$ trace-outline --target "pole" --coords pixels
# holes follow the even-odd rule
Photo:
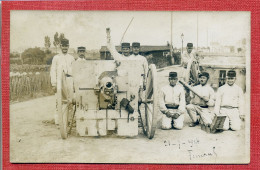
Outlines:
[[[199,47],[198,42],[198,13],[197,16],[197,52],[198,50],[198,45]]]
[[[171,45],[170,49],[170,53],[171,57],[173,57],[172,44],[172,16],[173,18],[172,13],[171,11],[171,40],[170,47]]]
[[[182,55],[183,53],[183,38],[182,40]]]
[[[121,44],[125,35],[125,34],[129,27],[134,18],[135,17],[133,17],[130,22],[125,31],[121,39],[120,44]]]

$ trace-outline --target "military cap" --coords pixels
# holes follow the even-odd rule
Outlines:
[[[207,77],[208,79],[209,77],[209,73],[205,72],[201,72],[199,75],[199,78],[203,76]]]
[[[124,48],[130,48],[130,43],[124,42],[122,44],[121,42],[121,47]]]
[[[69,45],[69,40],[64,38],[64,39],[61,40],[61,45]]]
[[[132,45],[132,47],[140,47],[140,43],[138,42],[133,42]]]
[[[81,46],[82,47],[78,47],[78,51],[86,51],[86,48]]]
[[[232,70],[230,70],[229,72],[228,70],[227,77],[236,77],[236,72]]]
[[[187,43],[187,47],[189,48],[193,48],[193,43]]]
[[[177,76],[177,72],[169,72],[169,78],[177,78],[178,74]]]

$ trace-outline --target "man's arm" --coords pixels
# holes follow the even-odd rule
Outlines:
[[[213,107],[215,104],[215,94],[214,90],[210,87],[209,88],[209,99],[206,104],[209,106]]]
[[[182,115],[183,114],[185,113],[186,100],[185,99],[185,92],[184,88],[181,87],[180,100],[179,109]]]
[[[161,90],[159,98],[160,104],[160,111],[165,114],[168,110],[165,105],[165,95],[163,91],[164,90]]]
[[[220,111],[221,97],[222,99],[221,89],[218,89],[216,96],[216,100],[214,110],[215,114],[217,115],[221,114],[218,112]]]
[[[112,39],[110,35],[110,29],[108,28],[106,29],[107,37],[107,47],[109,51],[110,52],[112,57],[114,58],[112,59],[119,60],[123,58],[117,51],[113,43]]]
[[[58,56],[54,56],[52,60],[52,63],[50,71],[51,82],[52,86],[56,86],[57,84],[57,60]]]
[[[239,107],[238,105],[239,109],[240,116],[244,116],[245,114],[245,107],[244,106],[245,102],[244,98],[244,94],[241,88],[239,86]]]

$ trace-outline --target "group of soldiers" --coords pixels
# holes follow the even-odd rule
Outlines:
[[[178,81],[179,76],[177,72],[170,72],[168,78],[169,84],[163,87],[162,87],[159,100],[160,104],[160,110],[162,114],[162,129],[172,129],[170,128],[183,129],[184,115],[187,112],[191,119],[190,127],[193,127],[201,123],[207,126],[211,125],[213,118],[217,115],[222,115],[226,116],[223,130],[227,130],[230,128],[233,130],[239,130],[241,122],[240,118],[244,113],[243,108],[244,102],[242,89],[235,84],[236,78],[236,71],[230,70],[227,74],[227,83],[219,88],[216,95],[213,89],[208,83],[209,77],[210,75],[206,72],[201,72],[198,77],[199,84],[193,87],[200,95],[194,93],[185,89]],[[122,60],[140,60],[143,68],[143,75],[146,75],[148,71],[148,63],[145,57],[139,54],[140,52],[140,42],[132,42],[132,52],[130,47],[130,43],[125,42],[120,44],[122,53],[117,52],[111,40],[109,28],[107,30],[107,46],[115,61]],[[51,83],[55,92],[57,91],[57,79],[59,79],[57,72],[61,69],[68,75],[72,75],[71,64],[75,61],[74,57],[68,54],[69,40],[63,39],[61,42],[61,49],[62,53],[54,56],[51,68]],[[187,67],[190,67],[190,61],[196,61],[199,59],[192,53],[193,43],[187,43],[187,52],[182,55],[182,64],[184,69],[183,72],[187,71]],[[78,47],[78,54],[79,58],[76,60],[84,60],[86,51],[85,47]],[[144,77],[144,81],[140,79],[140,89],[142,86],[142,90],[145,90],[145,76]],[[56,111],[55,116],[55,124],[58,124],[58,115]],[[188,103],[186,99],[188,97],[191,99]],[[210,109],[214,107],[214,110]]]
[[[182,129],[184,120],[184,114],[187,113],[191,119],[190,128],[200,124],[210,127],[215,116],[226,116],[223,126],[223,130],[239,130],[241,127],[241,119],[244,120],[244,102],[243,91],[239,86],[235,84],[236,78],[236,72],[233,70],[228,70],[227,75],[226,84],[218,88],[216,95],[212,87],[207,83],[210,77],[209,73],[205,72],[200,72],[198,76],[198,84],[193,86],[193,92],[187,89],[181,85],[178,81],[179,77],[177,72],[170,72],[168,77],[169,81],[169,84],[163,87],[162,86],[160,97],[160,110],[163,114],[162,121],[162,129],[169,129],[173,128],[178,129]],[[193,43],[187,43],[187,51],[182,56],[182,64],[183,68],[182,73],[188,73],[191,77],[190,69],[187,69],[187,65],[193,62],[198,62],[198,56],[192,53],[193,47]],[[188,80],[185,80],[185,76],[181,76],[182,80],[188,82]]]

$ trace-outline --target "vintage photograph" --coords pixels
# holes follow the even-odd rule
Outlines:
[[[225,11],[219,12],[211,11],[64,11],[10,10],[10,163],[144,163],[167,164],[250,164],[250,39],[250,12],[240,11],[233,12]]]

